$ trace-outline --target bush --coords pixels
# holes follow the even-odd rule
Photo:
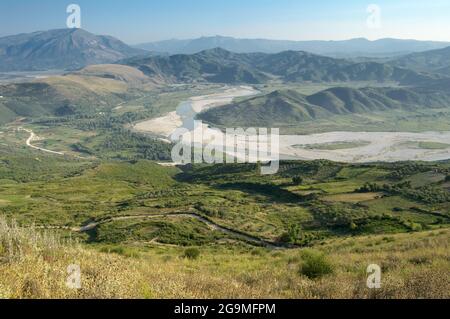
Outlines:
[[[300,227],[297,225],[289,225],[288,227],[288,231],[282,234],[280,238],[280,241],[284,243],[295,244],[300,237],[301,233]]]
[[[299,271],[301,275],[303,275],[311,279],[317,279],[330,274],[334,273],[334,265],[329,262],[325,255],[316,251],[309,250],[303,252],[302,257],[303,261]]]
[[[184,254],[184,258],[190,259],[193,260],[198,259],[200,255],[200,253],[199,249],[195,248],[189,248],[185,250]]]
[[[294,185],[302,185],[303,183],[303,178],[300,176],[297,176],[293,177],[292,181]]]

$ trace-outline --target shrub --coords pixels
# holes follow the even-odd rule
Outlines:
[[[299,270],[300,274],[305,276],[311,279],[317,279],[330,274],[334,273],[334,265],[328,261],[325,255],[319,252],[311,250],[307,250],[302,253],[302,259],[303,261],[301,265]]]
[[[195,248],[189,248],[185,250],[184,254],[184,258],[190,259],[193,260],[198,259],[200,255],[200,253],[199,249]]]
[[[303,184],[303,178],[300,176],[297,176],[293,177],[292,181],[294,185],[299,185]]]
[[[289,225],[288,227],[288,231],[282,234],[280,238],[280,241],[284,243],[293,244],[295,244],[298,240],[300,238],[301,232],[300,227],[297,225]]]

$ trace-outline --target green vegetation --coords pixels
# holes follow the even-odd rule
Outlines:
[[[450,148],[450,144],[444,143],[425,141],[409,141],[401,144],[400,145],[404,147],[412,148],[416,148],[430,150],[444,150]]]
[[[342,115],[334,115],[328,118],[310,120],[302,122],[300,125],[280,126],[281,134],[285,134],[289,135],[294,134],[309,134],[341,131],[356,132],[409,132],[450,131],[450,122],[448,119],[450,116],[450,110],[446,108],[438,109],[416,109],[412,110],[398,109],[392,109],[384,111],[364,113],[354,113]]]
[[[184,257],[193,260],[198,259],[200,255],[200,250],[196,248],[187,248],[184,253]]]
[[[288,226],[288,231],[281,236],[280,239],[281,242],[289,244],[296,244],[299,239],[301,235],[301,230],[299,226],[294,224]]]
[[[429,289],[430,285],[440,288],[448,269],[447,230],[450,220],[449,188],[446,179],[450,172],[450,163],[383,163],[351,165],[322,161],[281,161],[279,174],[264,176],[258,173],[259,164],[199,165],[180,167],[164,167],[144,159],[121,160],[120,156],[102,157],[73,152],[65,156],[55,156],[35,151],[24,146],[25,132],[18,132],[6,127],[2,136],[4,145],[0,147],[0,215],[8,220],[16,220],[24,232],[20,243],[26,246],[29,230],[31,238],[39,239],[29,227],[44,226],[59,234],[58,244],[34,243],[11,255],[23,253],[22,258],[0,262],[0,295],[11,297],[69,297],[74,295],[65,288],[63,277],[68,261],[79,260],[93,277],[86,278],[86,286],[78,297],[244,297],[329,297],[373,297],[370,291],[362,290],[354,291],[369,260],[384,265],[386,274],[396,283],[377,293],[379,298],[406,297],[445,297],[449,289]],[[32,124],[37,133],[48,137],[48,147],[62,150],[76,140],[92,139],[94,135],[70,125],[60,127],[56,138],[50,125]],[[11,250],[6,239],[1,246],[0,259]],[[82,247],[63,244],[67,238],[77,239]],[[90,285],[91,279],[100,277],[109,279]],[[84,232],[76,231],[80,226],[95,225]],[[172,285],[186,287],[173,292]],[[411,281],[425,275],[427,280]],[[390,262],[392,254],[400,258]],[[25,271],[32,265],[33,273]],[[50,267],[56,271],[42,272]],[[125,153],[121,146],[117,152]],[[306,289],[296,289],[300,285]]]
[[[257,172],[257,164],[227,165],[201,165],[179,168],[164,167],[146,160],[115,161],[91,158],[58,157],[24,149],[10,155],[10,149],[0,150],[0,213],[25,224],[50,225],[61,227],[76,227],[112,218],[119,218],[99,225],[91,232],[77,235],[90,243],[130,243],[143,241],[183,246],[203,246],[215,243],[249,242],[253,244],[267,242],[282,245],[313,246],[328,238],[336,238],[341,236],[407,232],[425,229],[443,227],[449,223],[449,192],[444,180],[450,166],[446,163],[409,163],[348,165],[324,161],[298,162],[282,162],[278,175],[262,176]],[[7,141],[14,142],[14,135],[8,135]],[[217,230],[208,221],[223,228]]]
[[[173,111],[186,98],[216,91],[220,84],[252,84],[261,89],[261,96],[236,100],[230,105],[208,110],[199,117],[218,126],[281,127],[283,133],[309,133],[339,130],[360,131],[392,131],[450,130],[448,80],[386,64],[369,62],[357,63],[293,51],[276,54],[235,54],[218,48],[191,55],[134,58],[122,61],[125,65],[96,65],[62,76],[0,86],[0,125],[0,149],[0,297],[25,298],[175,298],[249,298],[448,298],[448,245],[450,218],[450,161],[423,162],[347,164],[324,161],[282,161],[277,175],[260,175],[261,164],[162,166],[156,162],[169,160],[172,145],[154,137],[137,134],[132,128],[135,123]],[[380,291],[367,290],[362,275],[370,263],[381,264],[386,281]],[[66,269],[74,260],[79,261],[85,275],[82,290],[75,292],[65,286]],[[298,146],[326,150],[341,150],[368,145],[364,141]],[[31,129],[39,137],[32,141],[35,146],[59,152],[53,155],[28,147],[25,142],[29,134],[19,128]],[[432,150],[449,148],[445,143],[418,141],[408,146]]]
[[[317,298],[347,298],[408,299],[449,298],[448,270],[449,266],[448,251],[448,230],[437,230],[395,235],[367,236],[326,241],[313,250],[292,249],[273,252],[267,249],[242,246],[223,246],[205,247],[201,249],[201,259],[179,258],[187,253],[185,248],[154,245],[113,245],[81,246],[71,241],[62,240],[60,236],[48,232],[43,235],[41,231],[31,228],[21,228],[0,216],[0,297],[5,298],[249,298],[298,298],[302,299]],[[384,281],[381,289],[375,290],[366,288],[366,268],[371,262],[382,266]],[[75,261],[82,267],[82,289],[76,290],[67,287],[67,266]]]
[[[303,182],[304,181],[302,177],[300,176],[296,176],[292,178],[292,181],[294,185],[301,185]]]
[[[410,54],[394,60],[389,64],[404,68],[407,68],[421,72],[439,73],[445,75],[450,75],[449,71],[450,65],[449,61],[450,53],[450,48],[443,48],[445,49],[440,49]]]
[[[258,84],[265,83],[276,78],[281,79],[285,82],[341,82],[356,81],[401,82],[405,84],[410,84],[436,78],[432,76],[420,74],[410,70],[400,68],[386,64],[372,62],[354,63],[350,61],[321,56],[299,51],[287,51],[274,54],[253,53],[249,54],[238,54],[217,48],[190,55],[182,55],[133,58],[120,62],[143,70],[149,76],[168,81],[189,82],[204,82],[237,84],[241,83]]]
[[[199,118],[205,121],[221,127],[277,127],[294,132],[297,127],[302,127],[304,123],[328,120],[332,123],[337,118],[349,121],[352,116],[361,115],[366,117],[366,122],[370,120],[369,114],[376,114],[388,116],[387,112],[401,111],[398,113],[406,116],[412,112],[419,112],[425,108],[432,110],[438,110],[447,109],[450,101],[450,95],[444,92],[438,92],[421,89],[399,88],[362,88],[336,87],[307,96],[292,90],[279,90],[266,95],[251,98],[225,106],[211,109],[200,114]],[[345,129],[352,128],[352,124]]]
[[[147,76],[163,79],[169,83],[174,80],[178,82],[187,83],[198,82],[221,83],[236,84],[243,83],[256,84],[265,82],[270,78],[262,71],[257,69],[253,66],[246,63],[250,57],[245,60],[240,58],[245,56],[236,54],[218,48],[201,52],[196,54],[190,55],[161,56],[140,58],[140,57],[128,59],[122,62],[122,63],[144,70]]]
[[[365,146],[370,145],[370,142],[360,141],[357,141],[353,142],[337,142],[329,143],[317,144],[297,145],[293,147],[295,147],[308,149],[315,150],[335,150],[348,149],[357,148]]]
[[[203,91],[198,87],[225,84],[252,84],[259,87],[265,94],[252,99],[239,100],[229,106],[211,110],[200,116],[205,121],[228,127],[254,127],[258,125],[268,127],[279,127],[286,133],[308,133],[341,130],[360,131],[366,130],[403,131],[450,130],[448,105],[449,100],[447,80],[433,75],[418,73],[386,64],[370,62],[358,63],[292,51],[275,54],[235,54],[218,48],[191,55],[137,57],[120,62],[126,65],[96,65],[62,76],[55,76],[30,82],[0,85],[0,125],[18,118],[39,119],[41,124],[66,124],[74,119],[85,130],[111,123],[126,125],[173,111],[180,100]],[[141,154],[140,158],[152,158]],[[408,86],[399,87],[399,83]]]
[[[259,174],[260,164],[210,165],[193,165],[181,167],[163,167],[154,162],[169,159],[171,145],[151,137],[137,134],[130,129],[135,122],[173,111],[180,100],[217,89],[209,84],[146,90],[137,89],[110,104],[56,115],[52,111],[2,127],[0,150],[0,217],[17,222],[24,231],[20,242],[25,244],[23,257],[0,264],[0,296],[26,297],[65,297],[73,295],[62,284],[56,288],[48,283],[60,279],[60,268],[75,257],[96,276],[109,276],[113,281],[99,283],[98,289],[91,285],[81,292],[81,296],[130,297],[246,297],[250,296],[271,297],[373,297],[369,291],[354,291],[368,259],[393,267],[386,259],[392,252],[402,257],[407,274],[393,269],[387,275],[413,288],[408,296],[443,297],[447,290],[428,291],[426,282],[411,283],[412,277],[425,274],[435,282],[441,282],[448,262],[445,241],[450,220],[449,163],[380,163],[351,165],[324,161],[282,161],[278,175],[264,176]],[[27,230],[36,238],[35,233],[56,232],[60,243],[49,253],[45,242],[27,244]],[[64,153],[63,157],[32,150],[24,144],[29,134],[16,129],[21,126],[32,130],[42,139],[32,142],[38,146]],[[375,119],[380,113],[337,114],[317,121],[336,121],[334,125],[345,125],[352,115]],[[76,82],[78,77],[96,78],[108,69],[86,69],[68,80]],[[404,286],[398,285],[379,293],[381,297],[403,297]],[[309,98],[290,90],[288,96],[280,95],[285,103]],[[0,257],[23,253],[19,251],[11,253],[6,239],[0,246]],[[355,95],[355,102],[361,97],[359,93],[369,94],[367,89],[341,90]],[[441,118],[439,109],[430,109],[429,120]],[[354,146],[338,144],[313,146],[335,149]],[[27,278],[21,276],[31,264],[36,271]],[[67,238],[76,239],[82,246],[65,245]],[[46,273],[48,277],[41,279],[38,274],[49,267],[57,270]],[[337,290],[326,282],[334,282],[344,288]],[[424,268],[429,259],[436,263],[432,268]],[[170,290],[171,285],[193,288]],[[401,111],[394,109],[388,112],[402,117]],[[328,90],[344,101],[338,90]],[[405,249],[413,240],[419,247]],[[269,273],[275,278],[265,283]],[[307,120],[304,129],[315,121]],[[434,240],[427,241],[428,236],[435,236]],[[371,94],[386,89],[374,89]],[[301,112],[292,114],[311,116]],[[319,90],[312,95],[324,94]]]
[[[332,264],[328,261],[325,255],[319,252],[314,251],[310,250],[304,250],[302,256],[303,261],[300,268],[300,273],[305,276],[311,279],[317,279],[322,277],[328,275],[332,274],[334,272],[334,268]]]
[[[419,143],[418,147],[422,149],[431,149],[429,150],[438,149],[446,149],[450,148],[450,144],[433,142],[419,142]]]

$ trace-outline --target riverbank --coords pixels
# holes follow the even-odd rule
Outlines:
[[[379,161],[390,162],[414,160],[419,161],[436,161],[450,159],[450,132],[424,132],[420,133],[398,132],[355,132],[338,131],[319,134],[301,135],[281,135],[279,141],[280,145],[278,154],[271,154],[270,158],[276,158],[292,160],[311,160],[324,159],[341,162],[354,163],[375,162]],[[231,103],[235,98],[255,95],[259,92],[250,87],[241,86],[233,88],[224,87],[223,91],[215,94],[193,97],[186,101],[180,103],[177,110],[161,117],[141,122],[134,126],[134,130],[139,132],[157,136],[166,141],[170,141],[173,133],[179,128],[189,129],[185,140],[192,140],[192,135],[203,136],[203,145],[212,145],[213,136],[217,142],[218,130],[204,124],[201,128],[193,126],[197,114],[208,109],[225,105]],[[432,148],[424,147],[428,144],[439,144],[439,148]],[[226,134],[220,133],[219,140],[225,140]],[[333,147],[334,144],[340,144],[340,147]]]

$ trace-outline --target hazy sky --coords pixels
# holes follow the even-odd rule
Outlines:
[[[363,37],[374,39],[386,37],[450,41],[450,0],[314,0],[310,1],[302,0],[71,0],[0,0],[0,36],[26,32],[66,27],[66,7],[72,3],[79,4],[82,11],[82,27],[92,33],[113,35],[130,44],[174,38],[190,38],[203,36],[222,35],[244,38],[261,38],[303,40],[336,40]],[[371,4],[377,4],[381,10],[380,28],[368,28],[367,21],[369,15],[366,8]]]

